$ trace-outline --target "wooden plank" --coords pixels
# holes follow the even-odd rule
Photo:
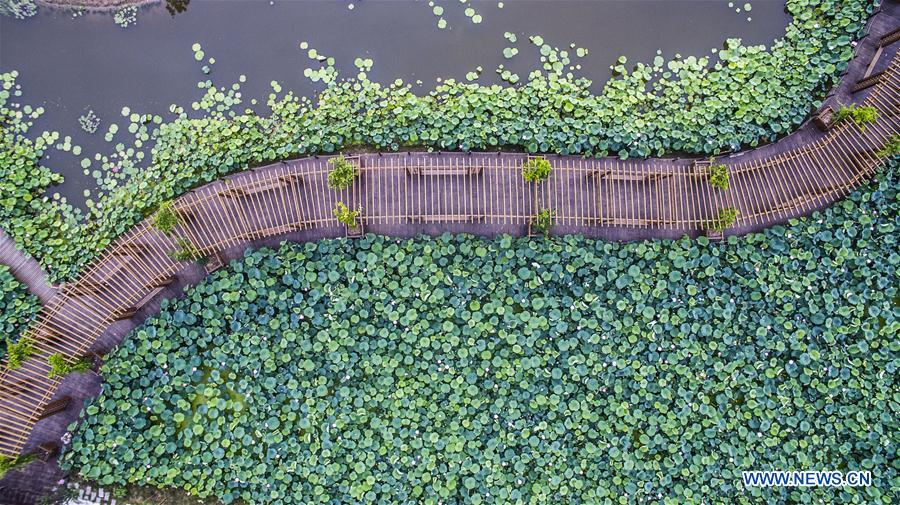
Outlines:
[[[611,226],[632,227],[647,226],[650,222],[649,220],[630,217],[627,218],[623,217],[607,217],[603,218],[599,218],[598,221],[603,224]]]
[[[892,44],[900,40],[900,27],[898,27],[893,30],[880,37],[878,47],[882,48]]]
[[[877,73],[858,81],[853,87],[851,91],[853,93],[858,92],[878,84],[881,80],[884,74],[883,70],[882,72]]]
[[[44,419],[57,413],[62,412],[66,410],[70,404],[72,399],[71,396],[64,396],[58,400],[48,403],[41,414],[39,419]]]
[[[483,173],[483,166],[466,166],[444,165],[436,165],[432,166],[424,165],[409,165],[405,167],[407,174],[413,176],[418,175],[427,176],[456,176],[479,175]]]
[[[479,215],[457,214],[441,214],[429,215],[423,214],[418,216],[413,216],[409,218],[410,222],[432,223],[469,222],[476,222],[484,220],[485,216]]]

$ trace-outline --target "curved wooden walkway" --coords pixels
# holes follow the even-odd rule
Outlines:
[[[556,212],[557,232],[588,234],[623,228],[652,230],[662,235],[696,234],[708,228],[721,209],[732,207],[739,211],[733,230],[746,231],[805,214],[840,198],[871,177],[883,160],[876,153],[890,137],[900,132],[900,57],[894,56],[878,83],[863,101],[879,109],[878,120],[864,129],[849,120],[811,142],[788,148],[776,145],[719,159],[730,168],[730,189],[723,191],[710,187],[705,168],[691,160],[660,159],[627,161],[549,156],[553,169],[549,180],[536,186],[523,183],[520,170],[526,155],[487,153],[469,154],[427,153],[366,154],[348,158],[360,173],[349,190],[338,192],[327,189],[328,159],[321,156],[261,167],[203,186],[177,199],[173,205],[182,222],[170,237],[158,232],[147,219],[115,242],[100,259],[50,301],[28,333],[39,352],[16,370],[0,369],[0,455],[21,454],[37,422],[57,407],[52,403],[61,380],[48,378],[47,357],[58,352],[73,360],[97,350],[99,338],[117,321],[127,320],[175,280],[176,275],[190,265],[170,258],[180,240],[189,240],[215,267],[221,251],[276,237],[306,237],[341,234],[343,229],[331,213],[338,200],[361,210],[366,230],[388,233],[404,233],[477,230],[485,233],[522,232],[538,209],[547,208]]]
[[[0,228],[0,264],[8,265],[13,276],[27,287],[30,293],[38,297],[44,305],[55,296],[55,290],[47,281],[47,276],[41,265],[32,257],[24,253],[17,248],[16,243]]]

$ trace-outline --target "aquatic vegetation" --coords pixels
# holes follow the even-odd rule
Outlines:
[[[82,215],[63,200],[49,198],[46,194],[49,187],[62,181],[62,177],[38,163],[45,150],[57,140],[59,134],[46,132],[33,140],[27,137],[32,121],[41,115],[43,109],[17,105],[10,100],[22,93],[15,82],[17,73],[0,74],[0,180],[0,221],[4,230],[16,243],[18,248],[35,258],[44,266],[52,271],[55,266],[77,264],[82,235]]]
[[[433,0],[427,4],[434,16],[438,18],[438,20],[436,24],[439,29],[445,29],[450,27],[447,21],[443,16],[445,12],[444,6],[438,4]],[[464,8],[463,14],[474,24],[478,24],[482,23],[483,19],[482,15],[470,4]],[[459,3],[465,6],[469,0],[459,0]],[[502,1],[498,6],[498,8],[502,8]]]
[[[366,72],[371,71],[375,62],[370,58],[365,58],[357,57],[354,61],[354,65],[359,69],[359,73],[357,75],[357,79],[363,80],[367,78]]]
[[[135,6],[127,6],[117,10],[114,14],[114,22],[122,28],[127,28],[137,23],[138,8]]]
[[[196,61],[201,61],[205,58],[205,53],[202,49],[202,47],[200,43],[194,43],[192,46],[192,50],[194,53],[194,57]]]
[[[548,240],[451,236],[402,240],[371,236],[352,241],[330,240],[248,253],[163,308],[111,353],[102,371],[107,387],[87,408],[62,464],[103,485],[138,484],[184,488],[194,494],[250,503],[494,503],[596,503],[605,501],[744,504],[795,501],[887,504],[896,501],[898,409],[892,392],[897,390],[898,276],[898,173],[892,173],[831,209],[765,232],[714,244],[702,239],[620,244],[573,237]],[[740,483],[740,471],[762,468],[842,468],[872,471],[873,486],[864,488],[745,489]]]
[[[101,121],[96,115],[93,110],[89,110],[88,112],[78,118],[79,124],[83,131],[92,134],[96,132],[99,126]]]
[[[5,16],[12,17],[16,19],[25,19],[35,15],[37,12],[37,6],[35,0],[0,0],[0,15]]]
[[[467,72],[466,76],[466,80],[471,82],[476,80],[480,77],[482,72],[483,72],[483,68],[482,66],[478,66],[474,71]]]
[[[190,0],[166,0],[165,3],[167,12],[173,17],[178,14],[185,12],[190,4]]]
[[[496,70],[502,80],[510,84],[515,84],[520,81],[520,76],[516,73],[510,71],[504,68],[504,65],[500,64]]]
[[[535,183],[544,181],[549,177],[551,170],[551,166],[548,160],[542,157],[534,157],[527,160],[522,167],[522,173],[523,179],[527,182],[535,182]]]
[[[533,45],[538,47],[540,52],[540,61],[544,69],[548,74],[560,76],[564,73],[565,67],[571,64],[570,53],[566,50],[562,50],[545,42],[543,38],[537,34],[528,38]],[[570,46],[576,50],[576,57],[583,57],[588,54],[588,50],[583,48],[576,48],[574,43]],[[504,56],[510,54],[509,58],[513,56],[519,51],[517,49],[508,53],[504,49]],[[573,75],[569,73],[567,75],[570,79]],[[574,67],[569,68],[574,70]]]
[[[434,16],[438,17],[437,26],[440,29],[444,29],[448,27],[446,20],[442,16],[444,12],[443,6],[437,5],[431,0],[428,4],[431,9]]]
[[[322,82],[326,84],[331,84],[338,78],[338,72],[335,68],[335,58],[319,54],[315,48],[310,48],[307,42],[302,42],[299,49],[307,51],[307,57],[311,60],[325,64],[317,69],[309,68],[305,68],[303,74],[313,82]],[[280,92],[280,86],[274,80],[272,86],[276,93]]]
[[[40,309],[41,305],[38,299],[28,291],[27,287],[14,278],[8,266],[0,264],[0,361],[7,355],[7,346],[11,343],[15,343],[21,334]]]
[[[735,12],[739,14],[743,11],[743,12],[748,13],[752,10],[752,5],[749,3],[744,3],[743,6],[736,6],[734,2],[728,2],[727,7],[734,10]],[[747,15],[746,19],[748,22],[752,22],[752,17]]]
[[[325,125],[315,137],[324,139],[325,147],[364,144],[393,149],[418,144],[444,149],[471,149],[507,145],[522,145],[531,151],[598,154],[617,153],[641,156],[676,150],[706,152],[758,142],[785,131],[804,119],[816,87],[825,88],[827,71],[839,71],[853,51],[847,45],[819,51],[835,33],[836,26],[817,18],[800,23],[810,16],[800,12],[783,40],[767,53],[761,48],[745,48],[732,39],[721,54],[723,61],[708,69],[706,59],[673,60],[659,82],[650,83],[651,68],[640,66],[637,70],[609,83],[601,96],[589,95],[583,83],[534,73],[528,83],[518,88],[486,87],[446,81],[427,97],[418,97],[400,82],[388,85],[356,80],[336,81],[321,94],[318,106],[290,95],[273,101],[283,131],[291,128],[291,117],[279,113],[286,109],[303,118],[304,125]],[[856,21],[841,29],[848,40],[859,31],[865,10],[862,3],[840,7],[842,20],[855,11]],[[775,82],[796,83],[787,94],[764,91]],[[680,106],[688,96],[698,106],[687,108]],[[740,89],[743,96],[731,99],[732,89]],[[815,57],[805,55],[807,48],[817,47]],[[759,115],[764,110],[781,118]],[[527,118],[547,118],[538,124]],[[688,134],[683,128],[701,128]],[[696,126],[701,117],[705,126]]]

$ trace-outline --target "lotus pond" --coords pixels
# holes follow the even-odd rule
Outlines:
[[[105,390],[85,411],[62,464],[104,485],[131,483],[182,488],[201,496],[263,504],[326,503],[820,503],[893,503],[898,499],[898,378],[900,320],[897,229],[900,223],[896,162],[880,180],[832,209],[766,232],[711,245],[707,240],[618,244],[574,238],[538,240],[504,238],[493,241],[461,236],[400,240],[371,236],[356,240],[332,240],[250,252],[193,289],[129,335],[104,366]],[[738,484],[741,470],[789,468],[872,470],[875,482],[868,488],[748,489]]]
[[[616,244],[576,238],[486,240],[462,235],[400,240],[371,236],[251,251],[151,317],[107,357],[102,393],[84,411],[60,463],[95,483],[180,489],[227,503],[700,503],[817,502],[895,503],[900,489],[897,467],[898,403],[898,166],[896,158],[876,182],[825,212],[761,233],[713,245],[704,239]],[[592,156],[646,157],[683,152],[712,155],[770,141],[800,125],[845,67],[875,1],[792,0],[777,2],[395,2],[167,2],[188,8],[171,16],[162,6],[108,15],[45,11],[24,20],[0,19],[0,218],[5,231],[47,270],[52,283],[71,279],[123,232],[186,189],[251,166],[303,155],[351,149],[507,149]],[[871,470],[874,485],[857,489],[744,489],[741,470]],[[0,269],[0,328],[15,337],[39,307],[23,286]]]

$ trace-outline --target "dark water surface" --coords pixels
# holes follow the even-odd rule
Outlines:
[[[264,103],[272,80],[298,93],[312,97],[321,86],[303,77],[303,69],[317,66],[298,45],[305,40],[321,54],[333,56],[341,76],[356,76],[355,57],[374,59],[370,79],[387,83],[399,77],[408,82],[423,81],[417,92],[426,93],[439,77],[465,80],[466,73],[484,67],[479,83],[499,83],[495,70],[501,63],[525,80],[529,71],[540,66],[538,48],[528,42],[528,35],[540,34],[546,43],[570,51],[573,65],[580,62],[582,69],[575,74],[591,78],[598,89],[610,76],[609,66],[621,55],[628,56],[628,66],[638,61],[652,62],[658,48],[666,58],[708,55],[730,37],[741,37],[745,44],[770,44],[782,35],[790,20],[781,1],[751,1],[752,12],[743,12],[744,0],[737,0],[730,9],[727,0],[583,0],[506,0],[501,10],[496,1],[473,1],[465,5],[456,0],[438,0],[450,29],[437,29],[437,18],[426,0],[275,0],[192,0],[185,11],[172,17],[162,5],[140,10],[136,25],[123,30],[113,22],[111,15],[89,14],[73,19],[69,13],[44,10],[25,22],[0,17],[0,71],[18,70],[24,93],[20,101],[47,109],[33,133],[52,128],[84,148],[80,157],[51,150],[46,164],[66,177],[66,183],[57,189],[75,204],[83,200],[82,191],[95,185],[93,179],[83,174],[78,160],[95,152],[111,152],[113,147],[102,139],[110,122],[124,123],[120,111],[126,105],[134,112],[159,114],[167,118],[170,103],[186,106],[202,95],[195,83],[209,78],[220,87],[235,82],[241,73],[248,77],[241,87],[245,108],[253,97]],[[190,47],[197,41],[216,62],[209,77],[202,73]],[[103,122],[92,136],[80,130],[77,118],[92,108]],[[482,24],[473,24],[463,13],[470,3],[483,18]],[[503,47],[518,46],[519,54],[510,61],[502,57]],[[570,42],[590,50],[585,58],[575,58]],[[503,37],[504,32],[515,32],[519,40],[513,45]]]

